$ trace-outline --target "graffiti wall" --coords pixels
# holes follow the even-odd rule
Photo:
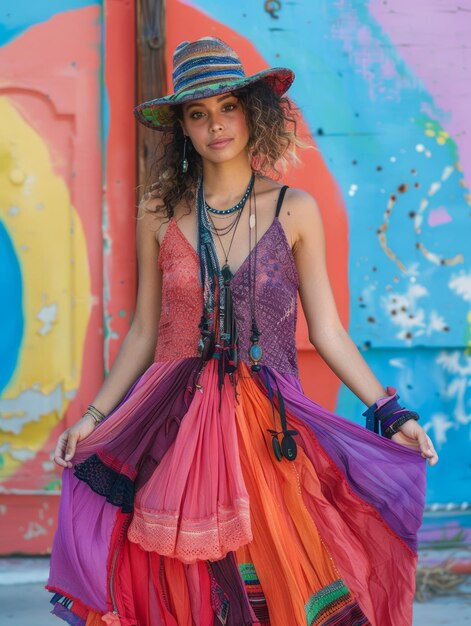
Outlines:
[[[322,210],[327,236],[329,271],[342,318],[380,380],[397,388],[404,403],[419,410],[423,424],[435,442],[441,456],[440,466],[429,470],[428,503],[463,503],[466,499],[466,482],[471,477],[470,462],[471,386],[470,331],[471,273],[468,254],[471,233],[469,184],[471,173],[470,117],[466,115],[471,62],[463,14],[457,3],[396,1],[393,8],[379,0],[343,0],[315,2],[272,2],[241,0],[236,4],[213,0],[173,0],[168,3],[167,27],[169,52],[181,41],[211,34],[225,39],[238,50],[249,73],[270,65],[290,66],[297,72],[290,94],[302,113],[302,126],[319,151],[305,151],[302,166],[285,177],[289,184],[302,186],[316,197]],[[305,328],[301,323],[299,342],[304,387],[312,396],[346,416],[362,423],[362,404],[323,369],[307,344]]]
[[[302,152],[302,165],[286,173],[286,183],[311,191],[320,204],[326,231],[328,268],[341,317],[380,380],[397,387],[404,403],[418,410],[441,455],[440,465],[429,470],[428,505],[453,504],[466,508],[466,481],[470,479],[471,271],[469,267],[471,146],[466,140],[470,122],[465,112],[471,62],[462,10],[444,2],[396,0],[394,12],[382,0],[299,2],[240,0],[237,4],[216,0],[166,0],[167,68],[171,71],[171,52],[179,42],[211,34],[223,38],[238,51],[249,74],[274,64],[293,67],[297,75],[290,94],[300,110],[300,132],[313,147]],[[6,0],[0,10],[0,275],[0,553],[48,551],[52,542],[61,478],[50,457],[57,435],[82,414],[101,384],[131,320],[135,293],[134,218],[135,125],[133,118],[135,67],[134,3],[128,0],[16,3]],[[298,341],[303,387],[319,402],[360,423],[363,406],[330,372],[308,343],[306,324],[300,319]]]
[[[102,382],[104,372],[129,321],[135,277],[132,234],[134,209],[134,126],[131,117],[133,78],[133,12],[126,2],[115,3],[104,16],[102,4],[88,0],[68,0],[61,3],[42,2],[17,4],[8,0],[1,7],[0,48],[0,256],[3,265],[0,275],[0,516],[2,528],[0,553],[20,551],[41,552],[49,550],[56,519],[60,474],[50,455],[58,434],[81,415]],[[128,34],[126,53],[114,55],[116,62],[123,60],[119,85],[109,74],[104,52],[111,58],[118,42],[113,40],[113,32],[105,41],[106,25],[121,26],[119,35]],[[115,237],[130,244],[113,251]],[[109,132],[112,113],[117,123]]]

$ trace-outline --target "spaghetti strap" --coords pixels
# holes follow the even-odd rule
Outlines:
[[[279,195],[276,208],[275,217],[279,217],[279,215],[284,198],[286,191],[289,187],[285,184],[281,189]]]

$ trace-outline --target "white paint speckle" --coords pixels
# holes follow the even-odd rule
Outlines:
[[[389,364],[393,367],[400,369],[405,369],[407,365],[406,360],[407,359],[401,358],[394,358],[389,360]]]
[[[351,184],[348,193],[348,195],[352,197],[355,196],[356,193],[358,189],[358,186],[355,184]]]
[[[467,302],[471,302],[471,270],[467,273],[463,271],[457,275],[453,275],[448,285],[451,290],[456,294],[460,296],[463,300]]]
[[[425,149],[425,148],[423,144],[417,144],[416,147],[416,151],[420,153],[421,151],[422,153]]]
[[[416,276],[411,276],[410,281],[405,292],[401,293],[392,291],[381,298],[381,303],[382,307],[387,313],[392,324],[399,328],[396,337],[409,345],[414,337],[426,335],[430,335],[434,332],[442,332],[447,325],[446,321],[438,312],[433,310],[427,315],[425,308],[419,305],[419,301],[430,294],[425,287],[417,282],[411,281]]]
[[[429,337],[433,332],[443,332],[448,325],[443,317],[444,316],[439,315],[436,311],[432,310],[430,314],[429,320],[427,328],[426,333]]]
[[[446,166],[443,171],[441,179],[443,181],[447,180],[451,175],[453,173],[454,169],[452,166]]]
[[[36,319],[40,320],[43,324],[39,331],[40,335],[45,335],[51,331],[53,327],[53,322],[55,322],[57,318],[58,306],[56,303],[54,303],[42,307],[39,312],[36,316]]]
[[[42,535],[46,535],[47,533],[46,529],[43,526],[36,522],[30,522],[26,531],[23,536],[24,540],[29,540],[37,537]]]
[[[428,193],[430,197],[431,196],[434,195],[441,187],[441,183],[439,182],[433,182],[430,186]]]

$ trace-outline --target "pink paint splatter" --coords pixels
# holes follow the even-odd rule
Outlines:
[[[427,221],[429,226],[434,227],[448,223],[452,221],[452,218],[448,212],[445,207],[442,206],[434,209],[431,209],[428,215],[428,219]]]

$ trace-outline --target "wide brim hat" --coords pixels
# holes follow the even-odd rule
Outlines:
[[[250,76],[246,76],[241,62],[235,51],[226,43],[216,37],[205,37],[193,42],[184,41],[177,46],[173,56],[173,83],[174,93],[167,96],[151,100],[134,107],[134,114],[139,122],[152,129],[164,131],[172,128],[175,120],[173,107],[187,102],[227,93],[261,81],[269,85],[279,97],[288,90],[294,79],[294,72],[288,68],[276,67],[263,70]]]

